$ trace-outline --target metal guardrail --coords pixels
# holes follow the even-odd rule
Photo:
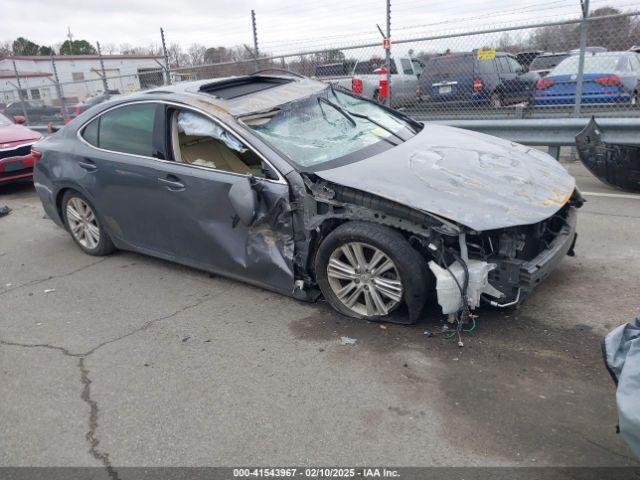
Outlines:
[[[575,136],[585,128],[590,118],[566,118],[559,119],[493,120],[451,120],[427,122],[441,124],[470,130],[533,146],[550,146],[550,153],[557,159],[559,155],[559,147],[564,146],[575,146]],[[603,134],[602,139],[607,143],[623,145],[640,145],[640,118],[598,118],[597,122]]]

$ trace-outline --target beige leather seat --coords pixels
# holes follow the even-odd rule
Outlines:
[[[174,142],[173,147],[175,160],[179,162],[195,165],[208,167],[231,172],[243,174],[247,174],[251,173],[250,168],[230,149],[221,141],[208,137],[190,136],[178,131],[177,116],[179,112],[175,112],[173,116],[172,128],[173,138],[178,138],[178,142]]]

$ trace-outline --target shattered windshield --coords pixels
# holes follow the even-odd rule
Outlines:
[[[393,147],[413,136],[415,132],[409,123],[393,115],[374,103],[328,88],[321,93],[282,106],[276,111],[245,117],[243,121],[265,140],[302,167],[315,167],[360,151],[377,144],[384,149]]]

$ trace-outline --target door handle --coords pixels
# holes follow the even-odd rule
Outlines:
[[[158,178],[158,182],[166,187],[169,191],[181,191],[185,190],[185,185],[181,182],[180,182],[178,178],[172,175],[168,175],[167,178]]]
[[[97,170],[97,166],[91,161],[79,161],[78,164],[80,167],[87,171],[92,172],[96,170]]]

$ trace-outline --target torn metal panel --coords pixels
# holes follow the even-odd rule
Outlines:
[[[602,344],[605,364],[617,386],[616,399],[619,420],[618,424],[620,433],[635,455],[640,459],[640,397],[638,393],[640,389],[640,317],[637,317],[634,322],[618,326],[607,335]]]
[[[576,137],[576,145],[580,160],[593,175],[603,182],[621,189],[631,191],[640,191],[640,141],[638,146],[617,145],[605,142],[603,138],[603,131],[592,117],[588,124]]]
[[[368,192],[404,205],[454,221],[478,231],[537,223],[553,215],[568,201],[575,187],[575,181],[557,161],[541,151],[486,135],[453,128],[429,124],[417,135],[394,148],[360,161],[330,169],[315,172],[317,176],[329,181]]]

